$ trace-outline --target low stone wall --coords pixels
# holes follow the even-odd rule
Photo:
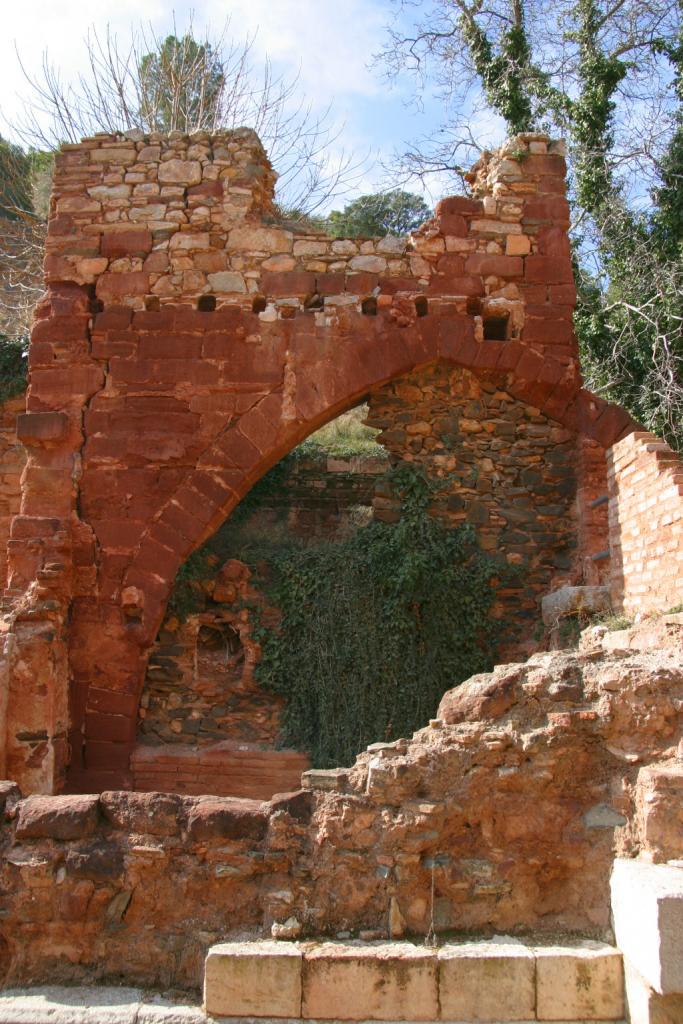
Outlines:
[[[610,502],[611,596],[614,610],[638,617],[671,609],[683,603],[683,464],[665,442],[650,434],[637,432],[629,435],[612,447],[608,454],[608,475]]]
[[[110,978],[151,985],[198,986],[206,949],[221,939],[268,935],[273,923],[299,927],[303,935],[363,934],[364,938],[436,932],[545,934],[572,931],[603,938],[609,932],[609,878],[615,854],[632,858],[642,847],[636,790],[639,771],[649,765],[681,759],[683,670],[677,650],[620,651],[613,655],[598,646],[583,651],[536,655],[525,664],[499,666],[493,673],[475,677],[444,697],[438,719],[409,739],[371,746],[351,768],[308,772],[304,791],[264,803],[224,798],[115,792],[94,796],[29,797],[21,801],[14,785],[1,786],[4,812],[0,820],[1,871],[0,964],[5,984],[24,984],[49,978],[55,982]]]

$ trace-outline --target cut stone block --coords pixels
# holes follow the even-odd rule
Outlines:
[[[259,942],[225,943],[210,947],[205,966],[204,1001],[206,1011],[211,1014],[235,1017],[244,1016],[298,1018],[301,1014],[302,976],[302,954],[296,943],[260,941]]]
[[[513,939],[502,938],[489,942],[473,942],[460,945],[447,945],[439,950],[439,994],[442,1019],[452,1021],[501,1021],[532,1020],[535,1016],[535,954],[520,942]]]
[[[683,867],[633,860],[617,859],[614,864],[611,882],[612,906],[616,942],[625,958],[636,971],[660,994],[683,993]]]
[[[678,994],[663,996],[654,991],[650,985],[626,962],[624,966],[626,999],[629,1024],[679,1024],[683,1019],[683,994]]]
[[[536,1016],[539,1021],[589,1021],[620,1020],[624,1014],[624,992],[622,958],[618,950],[606,944],[586,940],[570,947],[553,946],[536,948],[537,993]]]
[[[369,1020],[406,1021],[434,1020],[438,1018],[437,959],[433,953],[406,943],[351,945],[326,943],[305,951],[303,975],[303,1005],[302,1014],[303,1018],[365,1021]]]

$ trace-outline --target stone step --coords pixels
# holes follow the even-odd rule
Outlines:
[[[205,966],[204,1003],[207,1014],[233,1019],[248,1018],[290,1020],[407,1021],[488,1022],[498,1024],[513,1022],[616,1022],[624,1017],[624,989],[621,953],[607,944],[585,940],[566,945],[532,945],[504,935],[489,941],[453,943],[436,948],[404,942],[225,942],[209,949]]]

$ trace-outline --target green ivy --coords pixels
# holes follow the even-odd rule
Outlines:
[[[20,394],[27,388],[27,362],[26,346],[23,342],[10,339],[0,333],[0,404]]]
[[[271,557],[268,577],[260,581],[271,603],[282,612],[277,629],[259,625],[256,634],[263,648],[256,675],[261,685],[287,698],[282,720],[283,744],[308,751],[314,765],[321,767],[349,763],[369,742],[409,735],[432,717],[444,692],[472,674],[489,669],[494,661],[495,625],[488,615],[494,596],[492,582],[501,567],[478,549],[471,527],[450,528],[428,513],[434,486],[414,468],[405,465],[392,472],[392,484],[402,506],[400,522],[391,525],[374,522],[344,541],[284,551]]]

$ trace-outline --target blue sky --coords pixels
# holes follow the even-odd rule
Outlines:
[[[28,71],[39,69],[45,50],[66,81],[85,68],[84,37],[90,24],[101,33],[109,26],[122,40],[129,36],[131,25],[147,24],[160,36],[172,30],[174,16],[179,31],[186,27],[192,13],[197,36],[208,26],[218,34],[230,15],[230,33],[238,39],[256,32],[254,53],[257,60],[268,53],[276,71],[299,74],[300,86],[308,101],[319,111],[331,106],[334,121],[343,126],[338,145],[361,154],[372,152],[373,158],[355,191],[370,191],[382,183],[381,163],[407,139],[420,137],[437,126],[441,110],[438,100],[428,97],[421,112],[407,105],[412,91],[409,78],[390,87],[370,67],[373,56],[386,40],[386,27],[395,14],[389,0],[229,0],[196,0],[191,4],[178,2],[173,9],[160,0],[89,0],[87,5],[81,0],[10,0],[0,44],[0,112],[4,119],[3,134],[21,109],[20,97],[28,94],[15,52],[15,45]],[[433,182],[431,200],[448,189],[446,182]],[[88,12],[89,23],[83,21],[83,10]]]

